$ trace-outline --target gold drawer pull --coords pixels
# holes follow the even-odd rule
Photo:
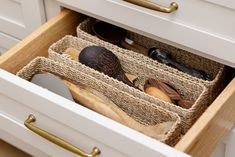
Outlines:
[[[100,154],[100,150],[98,148],[94,147],[92,153],[90,154],[84,152],[78,148],[69,143],[43,130],[31,124],[32,123],[36,121],[36,119],[34,115],[30,114],[26,120],[25,120],[24,124],[27,128],[44,138],[59,146],[60,146],[65,149],[74,153],[81,156],[82,157],[94,157]]]
[[[123,0],[140,6],[147,8],[158,11],[166,13],[170,13],[178,9],[178,4],[176,2],[172,2],[169,7],[165,7],[155,3],[148,0]]]

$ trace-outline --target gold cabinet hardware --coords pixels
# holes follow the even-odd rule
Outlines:
[[[158,11],[166,13],[170,13],[178,9],[178,4],[176,2],[172,2],[169,7],[165,7],[160,5],[148,0],[123,0],[140,6],[147,8]]]
[[[36,119],[34,115],[30,114],[26,120],[25,120],[24,124],[27,128],[44,138],[59,146],[60,146],[65,149],[76,154],[81,156],[82,157],[95,157],[100,154],[100,150],[98,148],[94,147],[92,153],[88,154],[71,144],[49,133],[31,124],[36,121]]]

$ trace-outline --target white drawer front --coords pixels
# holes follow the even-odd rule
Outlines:
[[[22,123],[13,119],[7,115],[6,115],[1,112],[0,113],[0,123],[2,126],[0,129],[0,139],[1,139],[14,146],[22,150],[35,157],[50,157],[52,156],[42,151],[41,147],[37,147],[40,146],[38,143],[43,143],[41,140],[41,139],[33,138],[32,132],[31,132],[27,129],[26,129]],[[37,142],[35,141],[38,140]]]
[[[43,1],[41,0],[27,0],[29,1],[23,0],[1,0],[0,7],[0,31],[5,32],[3,33],[9,34],[19,39],[22,39],[38,27],[44,22],[45,22],[45,15],[43,5]]]
[[[66,141],[68,141],[79,148],[87,152],[91,152],[93,145],[99,147],[102,151],[103,156],[125,157],[127,156],[119,152],[99,143],[95,140],[89,137],[74,130],[73,129],[39,113],[28,107],[7,97],[0,95],[1,103],[4,105],[1,105],[2,115],[1,113],[2,118],[6,118],[4,119],[9,121],[4,123],[6,127],[2,128],[5,132],[7,132],[17,138],[20,138],[21,141],[26,143],[30,145],[34,148],[38,148],[40,152],[41,152],[50,156],[62,157],[66,156],[71,157],[76,155],[67,151],[44,139],[28,129],[24,126],[24,122],[29,114],[33,114],[37,118],[35,125],[40,128],[56,136],[61,138]],[[33,152],[29,149],[24,151],[30,151],[31,155],[37,156],[38,152],[33,150]],[[75,122],[79,125],[79,122]],[[12,122],[14,124],[8,124]],[[19,144],[17,147],[21,147]]]
[[[67,7],[69,7],[77,11],[109,22],[158,40],[165,42],[192,52],[223,63],[235,67],[235,57],[232,52],[235,48],[235,20],[233,20],[235,16],[235,10],[216,3],[212,3],[205,0],[174,0],[179,6],[178,10],[168,14],[148,9],[120,0],[95,0],[97,1],[89,0],[85,1],[79,0],[57,0]],[[150,0],[167,7],[173,1],[169,0]],[[235,4],[233,0],[231,5]]]
[[[37,117],[37,121],[35,125],[67,141],[88,152],[95,146],[101,150],[101,157],[109,156],[116,157],[129,156],[142,157],[147,155],[149,157],[153,156],[166,157],[184,157],[188,156],[170,147],[144,135],[111,120],[85,108],[72,102],[49,91],[17,77],[2,70],[0,70],[0,92],[1,96],[0,101],[0,109],[1,113],[22,124],[29,114],[32,113]],[[60,156],[74,156],[74,154],[68,152],[38,136],[34,133],[26,129],[27,134],[26,142],[30,143],[41,149],[44,152],[51,155]],[[9,130],[9,132],[16,133],[20,138],[21,132],[13,130]]]

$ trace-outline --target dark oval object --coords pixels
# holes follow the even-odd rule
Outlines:
[[[96,70],[125,83],[131,86],[133,86],[133,85],[128,79],[126,76],[124,71],[121,66],[119,59],[110,51],[103,47],[99,46],[88,46],[82,50],[79,56],[79,62],[88,66]]]
[[[103,21],[99,21],[97,22],[93,25],[92,30],[98,38],[99,38],[106,41],[110,42],[114,44],[119,44],[119,42],[121,42],[126,37],[127,31],[121,28],[111,24],[107,23]]]

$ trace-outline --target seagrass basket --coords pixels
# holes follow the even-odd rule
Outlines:
[[[121,52],[124,49],[119,49],[119,51],[113,50],[111,47],[107,48],[115,54],[118,58],[125,72],[131,74],[138,76],[138,87],[143,88],[145,82],[148,78],[152,78],[160,80],[166,82],[174,87],[180,94],[184,99],[193,101],[194,103],[191,108],[187,109],[181,107],[174,104],[163,101],[147,94],[141,90],[136,89],[127,85],[122,82],[108,76],[82,64],[77,61],[73,59],[68,55],[64,53],[68,48],[74,48],[80,51],[84,48],[91,45],[95,45],[95,44],[79,38],[71,36],[66,36],[49,47],[49,58],[61,63],[65,64],[71,67],[71,68],[78,69],[82,72],[86,73],[122,91],[124,91],[136,97],[147,101],[152,103],[157,106],[163,107],[163,108],[178,114],[182,118],[182,122],[183,132],[184,133],[189,129],[199,116],[203,113],[206,108],[208,104],[208,90],[202,83],[192,81],[159,68],[159,69],[154,68],[145,63],[144,62],[131,57]]]
[[[176,114],[166,110],[151,103],[139,98],[132,95],[126,92],[112,86],[101,80],[96,78],[89,74],[90,73],[89,69],[83,69],[83,66],[75,68],[69,66],[44,57],[37,57],[24,67],[16,75],[26,80],[30,80],[34,74],[44,72],[48,72],[58,76],[64,79],[66,79],[78,84],[82,84],[98,91],[105,95],[109,99],[128,115],[138,122],[147,126],[152,126],[157,125],[161,123],[168,122],[173,122],[169,130],[161,139],[156,139],[171,146],[175,145],[180,138],[181,130],[181,121],[180,117]]]
[[[195,77],[171,67],[161,63],[146,56],[136,51],[126,50],[128,49],[119,50],[123,49],[118,46],[100,39],[94,35],[92,29],[95,19],[88,18],[78,25],[77,30],[77,35],[78,37],[104,47],[112,49],[114,51],[118,51],[131,57],[141,61],[151,66],[156,69],[159,68],[184,78],[204,84],[208,88],[209,92],[208,99],[209,105],[215,99],[225,86],[224,82],[226,69],[224,65],[186,51],[175,47],[144,36],[127,30],[127,38],[135,42],[135,43],[144,47],[147,49],[155,47],[162,49],[167,50],[174,59],[178,62],[195,69],[204,71],[212,76],[212,80],[210,81],[205,80]]]

